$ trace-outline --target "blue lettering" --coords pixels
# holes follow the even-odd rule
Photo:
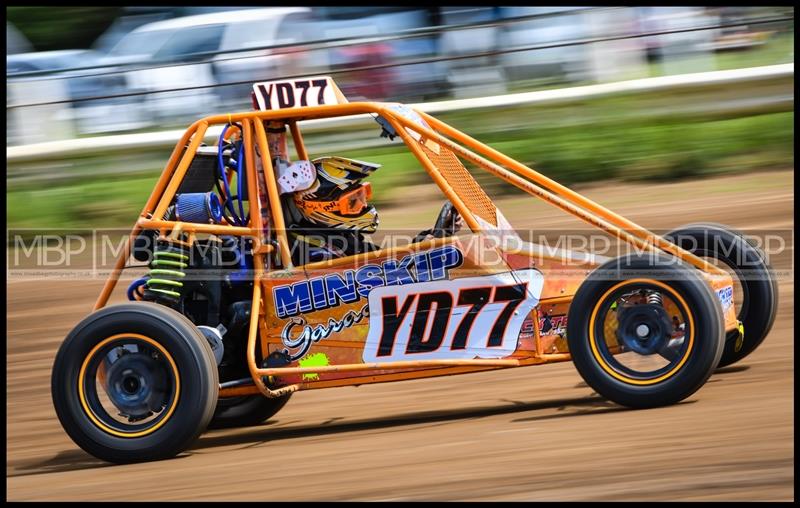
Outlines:
[[[463,262],[463,255],[460,250],[452,246],[445,246],[430,252],[431,274],[431,280],[445,279],[448,275],[448,269],[460,266]]]
[[[397,260],[390,260],[383,263],[383,267],[387,286],[399,284],[410,284],[415,282],[414,278],[410,272],[409,267],[414,258],[413,256],[405,256],[398,264]]]
[[[383,286],[385,283],[381,273],[383,273],[380,266],[374,265],[367,265],[357,270],[356,275],[356,280],[358,284],[358,294],[365,299],[373,288]]]
[[[416,254],[414,262],[417,280],[419,282],[426,282],[431,280],[431,276],[430,272],[429,263],[428,252]]]
[[[356,287],[355,275],[353,271],[348,270],[345,274],[345,280],[338,274],[332,274],[325,277],[326,293],[329,306],[336,306],[339,302],[346,303],[352,303],[358,301],[359,297]]]
[[[312,295],[313,304],[315,309],[318,310],[324,309],[328,307],[328,302],[325,293],[324,282],[322,278],[314,278],[309,281],[310,286]]]
[[[273,289],[277,316],[280,318],[288,317],[311,311],[312,307],[309,285],[307,281],[304,281],[289,285],[277,287]]]
[[[361,298],[367,298],[371,290],[376,287],[409,284],[447,279],[449,269],[460,266],[464,260],[462,252],[456,247],[448,245],[426,252],[406,256],[401,260],[386,260],[381,267],[375,264],[365,265],[355,271],[349,270],[342,273],[335,273],[284,286],[273,287],[273,293],[277,317],[282,318],[290,317],[315,310],[326,309],[343,303],[347,304],[356,302]],[[719,295],[721,299],[731,297],[720,291]]]

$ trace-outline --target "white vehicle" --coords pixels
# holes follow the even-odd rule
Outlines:
[[[128,88],[133,91],[155,91],[178,88],[207,87],[181,91],[147,94],[145,104],[156,120],[175,119],[185,116],[194,116],[200,111],[212,113],[226,109],[221,103],[226,97],[238,97],[244,107],[247,103],[249,95],[240,93],[239,87],[212,87],[216,84],[235,81],[248,81],[247,88],[251,82],[270,78],[291,55],[283,55],[267,50],[223,54],[228,51],[298,42],[302,34],[301,27],[304,16],[311,10],[303,7],[244,9],[182,17],[146,24],[130,32],[113,47],[102,63],[117,65],[138,62],[155,68],[132,69],[125,72]]]
[[[585,38],[588,34],[584,19],[580,12],[570,12],[583,8],[579,7],[503,7],[503,17],[518,17],[532,15],[550,15],[526,21],[510,24],[504,27],[498,40],[499,47],[510,49],[552,44]],[[571,82],[581,81],[587,78],[588,56],[586,45],[566,46],[506,53],[500,57],[507,78],[512,81],[533,79],[564,80]]]

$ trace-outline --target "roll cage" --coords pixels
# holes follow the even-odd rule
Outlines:
[[[496,206],[464,166],[462,159],[645,252],[666,252],[699,269],[714,288],[729,284],[730,278],[724,271],[530,168],[421,111],[414,110],[428,125],[422,125],[399,113],[394,104],[373,102],[346,103],[209,116],[191,124],[178,142],[131,232],[120,255],[95,304],[95,310],[105,306],[131,253],[133,242],[141,230],[158,230],[161,235],[187,233],[190,239],[198,234],[220,234],[252,238],[254,281],[246,357],[254,386],[221,389],[220,396],[260,393],[268,397],[277,397],[301,388],[297,383],[275,389],[268,386],[273,376],[307,373],[408,369],[437,367],[451,368],[452,373],[569,360],[569,353],[547,354],[537,345],[533,354],[521,358],[402,361],[376,364],[357,363],[312,367],[261,368],[256,363],[259,330],[262,336],[261,347],[262,358],[267,352],[263,317],[269,312],[262,294],[267,277],[278,265],[282,271],[326,269],[366,261],[386,254],[384,250],[293,267],[285,221],[267,142],[265,122],[279,122],[288,125],[299,159],[309,159],[300,128],[301,121],[358,115],[379,115],[390,125],[462,217],[473,234],[480,235],[501,227]],[[239,123],[244,145],[246,180],[249,203],[249,225],[206,224],[162,220],[211,126]],[[395,252],[446,245],[452,238],[426,240]],[[528,251],[518,246],[504,244],[497,247],[506,255],[529,255]],[[572,296],[567,293],[541,302],[568,302]],[[733,329],[737,324],[726,315],[726,329]]]

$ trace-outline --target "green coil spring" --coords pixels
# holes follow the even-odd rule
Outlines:
[[[143,294],[145,300],[174,305],[180,301],[184,284],[185,270],[188,266],[189,256],[188,248],[159,239],[153,251],[153,258],[149,265],[150,269]]]

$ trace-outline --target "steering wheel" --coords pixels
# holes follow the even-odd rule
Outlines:
[[[457,210],[450,201],[446,201],[439,213],[433,228],[422,231],[413,239],[413,243],[419,242],[427,238],[429,235],[435,238],[442,238],[454,235],[462,226],[462,220]]]

